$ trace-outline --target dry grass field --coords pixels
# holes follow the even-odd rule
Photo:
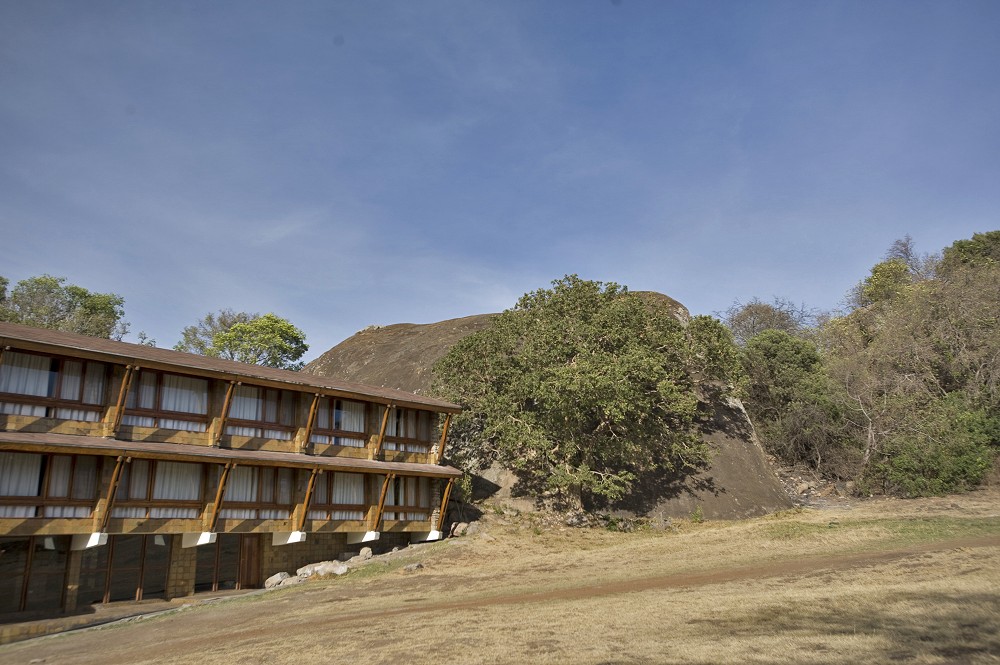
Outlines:
[[[821,510],[801,509],[741,522],[682,523],[674,531],[629,533],[547,526],[534,515],[489,514],[480,534],[410,549],[336,579],[190,607],[136,621],[0,647],[0,663],[97,664],[182,663],[621,663],[1000,663],[1000,493],[996,489],[959,496],[914,501],[878,500]],[[407,574],[402,567],[418,560],[425,568]]]

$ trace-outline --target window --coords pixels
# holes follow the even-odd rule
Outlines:
[[[389,485],[383,510],[383,519],[391,520],[425,521],[430,519],[430,500],[431,496],[430,479],[425,477],[403,477],[397,476]],[[383,475],[379,480],[385,480]]]
[[[126,412],[121,423],[128,425],[200,432],[207,431],[208,415],[208,380],[147,370],[142,370],[133,378],[126,402]]]
[[[97,497],[102,458],[91,456],[57,455],[11,452],[0,452],[0,517],[15,518],[50,517],[55,518],[86,518],[90,516]]]
[[[236,387],[228,415],[226,433],[232,435],[285,440],[292,440],[295,430],[295,394],[291,391],[271,389],[242,385]]]
[[[364,475],[354,473],[324,473],[317,478],[310,502],[309,519],[320,520],[363,520],[367,509],[364,498]]]
[[[311,439],[312,443],[329,444],[353,447],[365,447],[366,443],[366,405],[362,402],[329,398],[321,398],[317,408],[317,415]]]
[[[9,351],[4,354],[0,368],[0,413],[5,414],[44,417],[92,422],[98,422],[101,418],[105,394],[107,365],[99,362],[66,359],[22,352]]]
[[[232,470],[227,481],[220,517],[240,519],[289,519],[293,505],[294,470],[287,468],[257,467],[239,466]]]
[[[202,464],[144,460],[135,460],[124,465],[111,515],[115,517],[132,518],[169,518],[196,519],[201,515],[203,473]]]
[[[432,421],[433,415],[429,411],[396,408],[390,411],[383,446],[386,450],[396,450],[408,452],[423,453],[430,453],[432,437]]]

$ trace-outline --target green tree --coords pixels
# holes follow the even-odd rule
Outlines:
[[[175,349],[252,364],[285,369],[298,370],[304,365],[299,360],[308,349],[303,332],[287,320],[271,313],[262,316],[229,310],[221,310],[218,316],[209,314],[196,325],[185,328],[182,341],[175,345]]]
[[[124,320],[124,298],[114,293],[93,293],[82,287],[66,283],[66,278],[43,275],[19,281],[7,294],[8,280],[0,277],[0,320],[41,328],[45,328],[119,340],[127,333],[129,326]]]
[[[592,498],[616,500],[628,493],[637,475],[659,469],[682,469],[704,462],[708,450],[692,431],[698,406],[688,365],[691,354],[701,355],[706,379],[725,381],[719,370],[727,366],[723,353],[688,338],[684,328],[664,307],[642,301],[617,284],[586,281],[572,275],[553,282],[553,288],[526,293],[513,308],[494,318],[490,327],[461,341],[434,366],[438,393],[461,404],[465,410],[453,421],[451,454],[456,461],[474,472],[496,462],[517,473],[523,490],[537,497],[588,504]],[[703,321],[696,326],[711,341],[716,337]]]
[[[749,340],[766,330],[778,330],[795,335],[814,323],[816,316],[815,311],[782,298],[775,297],[770,303],[754,298],[745,303],[736,300],[722,315],[724,323],[732,332],[737,343],[741,346],[745,345]]]
[[[957,241],[943,251],[940,269],[944,275],[951,274],[961,267],[983,267],[1000,264],[1000,231],[992,231],[984,233],[975,233],[972,238]]]
[[[181,341],[174,345],[175,350],[214,357],[219,357],[221,352],[215,345],[215,336],[227,332],[232,326],[238,323],[247,323],[260,317],[258,313],[236,312],[229,308],[221,310],[217,313],[209,313],[195,324],[185,327],[181,333]]]
[[[848,304],[854,308],[863,308],[879,303],[889,302],[901,293],[913,281],[911,271],[906,261],[900,258],[890,258],[875,265],[870,271],[870,275],[857,285],[848,296]]]

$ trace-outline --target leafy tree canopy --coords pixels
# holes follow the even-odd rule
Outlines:
[[[983,267],[1000,264],[1000,231],[992,231],[984,233],[975,233],[972,238],[957,241],[943,251],[940,269],[942,273],[947,274],[955,272],[960,266],[973,267]]]
[[[288,321],[272,313],[261,315],[224,309],[217,314],[208,314],[195,325],[186,327],[182,332],[182,340],[173,348],[177,350],[277,368],[298,370],[304,365],[299,360],[308,349],[303,332]]]
[[[260,317],[259,313],[236,312],[229,308],[221,310],[217,313],[209,313],[195,324],[185,327],[181,333],[181,341],[174,345],[175,350],[213,357],[220,357],[220,350],[216,347],[214,342],[216,335],[226,332],[237,323],[246,323]]]
[[[732,332],[737,343],[742,347],[752,338],[766,330],[777,330],[792,334],[799,332],[814,322],[816,317],[815,311],[786,299],[775,297],[770,303],[754,298],[744,304],[738,300],[722,314],[723,321]]]
[[[558,500],[619,499],[629,491],[638,474],[659,469],[681,469],[704,462],[708,450],[692,432],[696,416],[695,381],[728,381],[739,371],[731,338],[721,323],[697,320],[690,334],[666,309],[639,299],[617,284],[583,280],[573,274],[553,282],[553,287],[524,294],[515,307],[494,318],[489,328],[463,339],[435,365],[437,388],[441,395],[462,404],[465,410],[453,422],[451,453],[456,462],[473,471],[497,462],[516,473],[527,493]],[[697,364],[698,377],[688,369]]]
[[[66,283],[66,278],[44,275],[19,281],[7,294],[8,279],[0,277],[0,320],[32,326],[119,340],[127,333],[129,326],[124,320],[124,298],[114,293],[93,293],[82,287]]]

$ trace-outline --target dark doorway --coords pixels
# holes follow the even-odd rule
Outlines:
[[[256,534],[219,534],[215,544],[198,546],[195,588],[195,592],[256,588],[260,586],[260,536]]]

